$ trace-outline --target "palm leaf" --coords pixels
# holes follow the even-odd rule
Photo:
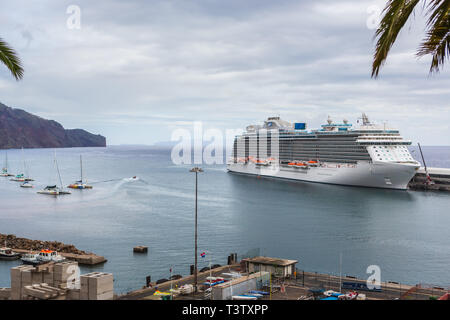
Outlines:
[[[440,67],[444,64],[446,57],[447,59],[450,55],[450,0],[435,0],[429,4],[429,8],[428,12],[430,16],[427,22],[428,31],[427,31],[426,36],[421,45],[417,54],[420,57],[429,54],[433,55],[430,68],[430,73],[434,72],[438,72]]]
[[[384,14],[379,27],[375,34],[375,38],[378,38],[374,55],[372,69],[372,77],[377,77],[380,69],[385,62],[388,54],[400,31],[412,13],[419,0],[389,0],[384,10],[383,9]]]
[[[19,58],[14,50],[5,42],[0,38],[0,60],[10,71],[17,81],[23,78],[23,75],[24,71]]]

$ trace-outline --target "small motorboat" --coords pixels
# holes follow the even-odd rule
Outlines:
[[[51,250],[42,250],[37,254],[32,254],[32,253],[24,255],[21,259],[24,264],[38,265],[50,262],[54,262],[57,263],[65,261],[66,259],[60,255],[55,251]]]
[[[6,240],[5,242],[5,246],[1,248],[0,249],[0,260],[15,260],[20,258],[20,254],[16,252],[15,252],[10,248],[6,247]]]
[[[24,264],[35,265],[39,264],[37,260],[37,258],[38,254],[28,253],[26,254],[24,254],[21,258],[21,260]]]
[[[20,187],[25,188],[32,188],[34,187],[33,184],[32,184],[28,181],[26,181],[20,185]]]

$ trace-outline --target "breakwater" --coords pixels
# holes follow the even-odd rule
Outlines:
[[[67,259],[76,261],[80,264],[85,265],[94,265],[103,263],[107,261],[103,256],[99,256],[93,253],[77,249],[73,244],[66,244],[56,241],[49,241],[33,240],[25,238],[19,238],[11,234],[10,235],[0,234],[0,243],[1,245],[5,244],[17,252],[22,254],[31,252],[36,254],[39,250],[46,249],[56,251]]]

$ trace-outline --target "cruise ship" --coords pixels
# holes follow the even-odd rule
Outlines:
[[[386,124],[378,125],[370,122],[365,113],[358,121],[359,125],[354,127],[345,119],[340,123],[335,123],[329,116],[326,124],[322,125],[320,129],[308,130],[306,122],[292,123],[283,120],[278,117],[270,117],[261,125],[249,125],[243,134],[235,137],[231,159],[227,162],[227,168],[229,172],[276,178],[322,183],[355,186],[385,188],[406,190],[409,182],[420,167],[420,163],[413,159],[407,147],[412,142],[404,139],[396,129],[388,128]]]

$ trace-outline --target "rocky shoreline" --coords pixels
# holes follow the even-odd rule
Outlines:
[[[33,240],[25,238],[19,238],[14,235],[10,234],[8,235],[0,233],[0,246],[4,245],[6,239],[6,246],[15,249],[21,249],[25,250],[36,251],[44,249],[54,250],[60,253],[68,253],[80,255],[85,255],[92,254],[78,249],[74,245],[70,244],[65,244],[61,242],[55,241],[49,241]]]

